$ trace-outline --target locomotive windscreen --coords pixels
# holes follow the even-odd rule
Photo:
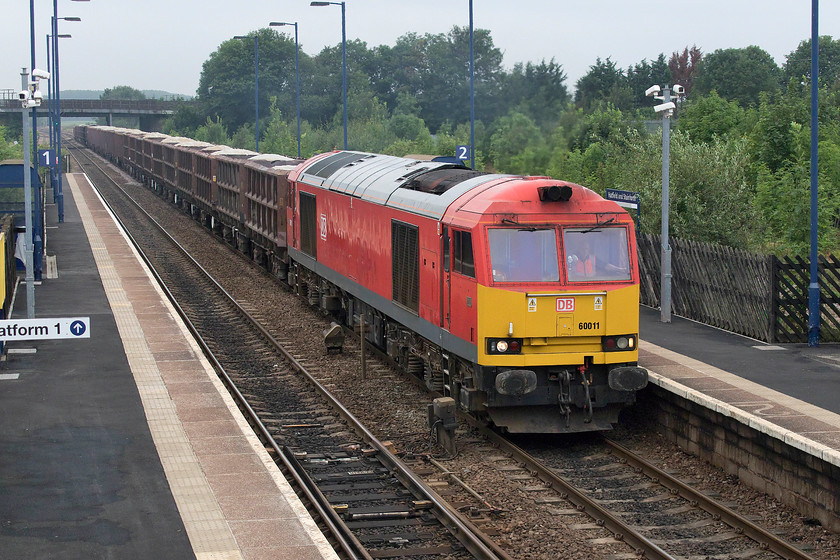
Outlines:
[[[441,167],[425,173],[422,173],[412,178],[401,187],[431,194],[439,195],[462,182],[477,176],[486,175],[487,173],[476,171],[463,167]]]

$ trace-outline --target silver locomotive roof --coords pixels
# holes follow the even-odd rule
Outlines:
[[[303,169],[298,180],[309,185],[350,195],[374,203],[429,217],[437,220],[441,219],[449,206],[463,194],[480,185],[508,175],[486,174],[472,177],[457,184],[439,194],[406,188],[413,178],[435,170],[453,168],[450,163],[417,160],[385,155],[356,152],[340,151],[318,160]]]

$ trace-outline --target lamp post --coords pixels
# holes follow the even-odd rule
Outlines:
[[[645,95],[664,102],[654,107],[655,111],[662,114],[662,150],[663,154],[662,167],[662,206],[661,229],[661,258],[660,296],[661,323],[671,323],[671,249],[668,238],[669,230],[669,154],[670,132],[670,119],[676,106],[671,97],[671,88],[667,85],[661,88],[657,84],[647,89]],[[679,85],[674,85],[673,90],[677,99],[683,94],[683,87]]]
[[[313,1],[309,5],[318,7],[322,6],[337,5],[341,5],[342,21],[342,74],[343,110],[344,140],[344,149],[348,150],[348,126],[347,103],[347,88],[346,65],[346,30],[345,7],[345,2],[335,2]]]
[[[810,210],[810,262],[809,307],[809,322],[808,335],[809,347],[819,347],[820,323],[820,291],[818,275],[818,81],[819,69],[818,0],[812,0],[811,70],[811,166],[810,173],[811,201]]]
[[[298,30],[298,22],[272,22],[268,25],[279,27],[293,25],[295,29],[295,43],[296,47],[295,58],[296,88],[296,100],[297,122],[297,157],[301,159],[301,129],[300,106],[300,91],[299,68],[299,63],[298,59],[299,53]]]
[[[48,108],[48,119],[49,141],[50,153],[52,156],[48,162],[48,166],[50,170],[50,185],[53,189],[53,202],[57,201],[56,176],[57,169],[55,157],[55,138],[53,122],[54,122],[54,105],[53,101],[55,97],[54,90],[54,79],[47,79],[48,83],[47,90],[50,101]],[[60,34],[54,37],[50,34],[46,34],[47,72],[51,72],[52,58],[51,40],[56,40],[56,38],[71,38],[71,34]]]
[[[22,89],[20,93],[20,98],[22,106],[23,150],[24,214],[25,219],[24,250],[26,292],[27,296],[27,318],[34,319],[34,286],[35,282],[34,257],[34,238],[35,240],[32,190],[32,182],[31,153],[28,145],[30,133],[30,123],[28,111],[40,105],[41,99],[38,81],[40,77],[46,77],[42,71],[33,69],[31,82],[26,67],[21,70]]]
[[[30,68],[32,69],[36,68],[35,37],[35,25],[34,21],[35,17],[34,0],[30,0],[30,27],[31,59]],[[32,128],[33,132],[32,147],[33,152],[36,156],[34,165],[37,174],[39,164],[37,154],[38,137],[37,126],[37,113],[34,107],[32,109]]]
[[[474,36],[473,13],[473,0],[469,0],[469,23],[470,57],[470,135],[471,167],[475,170],[475,118],[474,95]]]
[[[255,32],[254,37],[254,57],[255,79],[255,151],[259,152],[259,99],[258,76],[258,36]],[[236,35],[233,39],[248,39],[249,36]]]
[[[53,115],[55,119],[55,136],[57,176],[57,184],[58,186],[56,198],[58,209],[58,219],[59,223],[63,223],[64,219],[63,186],[61,164],[62,160],[61,153],[61,124],[60,101],[59,55],[58,44],[58,40],[53,40],[53,64],[55,80],[54,84],[55,92],[55,107]],[[81,21],[80,17],[65,17],[59,18],[57,14],[57,0],[54,0],[54,14],[52,18],[52,33],[54,38],[58,36],[58,20],[73,21]],[[87,0],[73,0],[76,1],[89,1]]]

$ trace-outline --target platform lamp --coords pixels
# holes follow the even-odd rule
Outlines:
[[[64,218],[63,189],[62,173],[60,167],[62,159],[61,154],[61,123],[60,100],[59,56],[58,41],[53,40],[53,59],[54,89],[55,93],[54,102],[51,98],[51,109],[54,103],[53,115],[55,126],[55,162],[57,178],[57,191],[56,200],[58,208],[58,222],[63,224]],[[53,37],[58,37],[58,20],[80,22],[82,18],[73,16],[67,17],[58,17],[57,12],[57,0],[54,0],[54,14],[52,17],[52,33]],[[90,1],[88,0],[71,0],[74,1]]]
[[[259,152],[259,98],[258,75],[258,37],[256,33],[253,35],[254,41],[254,58],[255,80],[255,151]],[[232,38],[236,39],[250,39],[250,36],[237,35]]]
[[[54,105],[53,100],[55,99],[54,88],[54,80],[49,78],[47,90],[50,101],[48,108],[48,119],[49,141],[50,152],[53,156],[48,163],[50,171],[50,186],[53,190],[53,202],[57,202],[56,174],[57,168],[55,156],[55,132],[53,124],[54,122]],[[51,34],[46,34],[47,71],[51,73],[52,59],[51,40],[55,40]],[[71,34],[58,34],[56,38],[72,38]]]
[[[50,74],[38,69],[33,69],[31,81],[26,67],[21,70],[21,89],[19,93],[22,109],[23,170],[24,192],[24,210],[25,224],[24,245],[25,277],[27,304],[27,319],[34,319],[34,287],[36,278],[34,269],[35,227],[32,192],[32,173],[30,157],[31,153],[28,145],[30,133],[30,117],[29,112],[41,104],[42,95],[39,89],[39,79],[49,79]]]
[[[295,58],[296,88],[296,99],[297,121],[297,157],[301,159],[301,129],[300,106],[300,90],[299,67],[299,61],[298,22],[270,22],[269,26],[278,27],[293,25],[295,29],[295,43],[296,47]]]
[[[661,323],[671,323],[671,248],[669,244],[669,163],[670,128],[670,119],[676,107],[674,100],[680,100],[684,92],[683,86],[675,84],[673,90],[675,97],[671,97],[672,89],[668,86],[653,85],[645,91],[645,95],[664,102],[654,107],[655,112],[662,115],[662,161],[661,232],[661,262],[660,285],[660,299]]]
[[[470,62],[469,66],[470,70],[470,136],[471,168],[475,170],[475,119],[474,86],[474,36],[473,13],[473,0],[469,0],[469,30],[470,52]]]
[[[343,103],[344,146],[344,150],[348,150],[348,127],[347,104],[347,83],[346,60],[346,29],[345,6],[345,2],[312,1],[309,5],[317,7],[333,5],[340,5],[342,16],[342,81]]]

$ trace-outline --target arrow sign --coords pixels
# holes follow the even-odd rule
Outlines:
[[[0,320],[0,340],[4,341],[23,340],[40,340],[69,338],[71,339],[90,338],[90,317],[73,317],[71,318],[47,318],[12,320]]]

